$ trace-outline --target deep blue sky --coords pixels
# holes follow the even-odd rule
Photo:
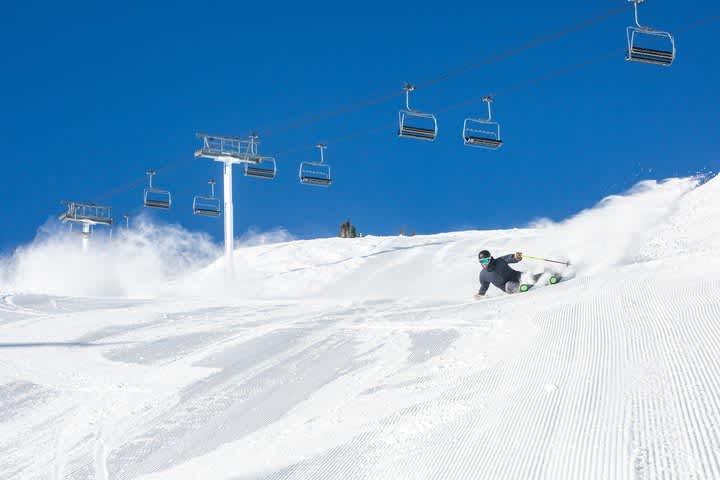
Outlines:
[[[282,226],[298,237],[332,236],[346,216],[364,233],[395,234],[401,227],[423,233],[460,229],[520,226],[538,217],[561,219],[641,180],[719,170],[718,102],[720,22],[677,33],[678,60],[669,68],[624,62],[625,26],[632,21],[632,10],[519,55],[417,91],[411,100],[416,108],[432,112],[533,79],[589,57],[617,50],[617,57],[497,97],[493,112],[503,128],[505,144],[499,152],[463,147],[460,132],[464,116],[485,114],[482,102],[438,113],[440,134],[433,144],[397,138],[394,123],[403,101],[401,95],[359,111],[279,132],[293,121],[401,90],[403,81],[421,82],[622,6],[624,0],[541,3],[522,0],[518,2],[477,2],[385,5],[380,2],[303,4],[276,2],[87,2],[9,2],[0,19],[0,39],[3,67],[0,77],[0,128],[3,150],[1,250],[31,241],[39,225],[62,212],[61,198],[110,203],[118,221],[123,212],[140,213],[144,170],[172,164],[174,168],[160,171],[155,183],[173,190],[175,205],[170,212],[153,215],[222,238],[222,221],[191,216],[192,194],[205,192],[208,177],[221,178],[221,165],[193,158],[197,131],[243,135],[256,128],[262,137],[261,153],[277,153],[280,174],[274,183],[245,178],[236,166],[234,193],[236,236],[252,227],[262,230]],[[714,1],[684,3],[650,0],[640,8],[643,23],[672,30],[720,12]],[[296,177],[299,161],[317,158],[317,141],[327,141],[326,161],[333,166],[336,181],[329,190],[300,185]],[[332,139],[372,129],[370,133],[339,142]],[[138,179],[136,186],[117,189]]]

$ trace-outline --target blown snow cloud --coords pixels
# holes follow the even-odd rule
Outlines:
[[[30,244],[16,249],[11,258],[4,259],[2,279],[6,289],[27,292],[74,296],[103,296],[146,297],[155,295],[163,285],[170,280],[202,266],[217,258],[219,249],[206,234],[189,232],[178,225],[158,225],[141,216],[131,230],[117,229],[112,239],[98,229],[98,234],[92,238],[88,251],[83,251],[79,235],[68,231],[54,223],[49,223],[41,228],[35,240]]]

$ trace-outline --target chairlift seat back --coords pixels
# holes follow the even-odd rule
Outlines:
[[[171,194],[167,191],[156,189],[145,189],[144,196],[144,207],[163,209],[169,209],[171,205]]]
[[[670,33],[646,29],[641,29],[634,27],[628,27],[627,31],[628,37],[628,44],[626,60],[659,65],[664,66],[668,66],[673,63],[675,56],[675,52],[674,39]]]
[[[650,49],[646,49],[637,47],[633,47],[628,52],[627,60],[660,65],[665,66],[671,65],[674,59],[672,52]]]
[[[195,196],[193,203],[193,211],[194,215],[217,217],[221,215],[220,199],[213,197]]]
[[[330,166],[326,164],[314,162],[302,162],[300,166],[300,182],[304,184],[319,186],[329,186],[332,182]]]
[[[399,124],[398,135],[399,137],[416,139],[428,141],[434,141],[437,136],[437,121],[434,115],[415,111],[405,110],[399,111]]]
[[[332,182],[331,178],[326,178],[310,176],[301,176],[301,183],[312,185],[323,186],[329,186]]]
[[[249,177],[272,180],[276,175],[276,164],[274,159],[270,157],[265,157],[255,164],[244,164],[244,174]]]
[[[276,174],[274,170],[266,168],[260,167],[246,167],[245,171],[245,175],[249,177],[264,179],[274,179]]]
[[[500,137],[500,130],[497,122],[480,119],[471,119],[469,118],[464,121],[463,134],[464,143],[465,145],[491,149],[497,149],[501,147],[503,143]]]
[[[485,147],[491,149],[499,149],[502,145],[502,140],[495,140],[487,138],[469,136],[465,136],[465,143],[469,145],[474,146]]]

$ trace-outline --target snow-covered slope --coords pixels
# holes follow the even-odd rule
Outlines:
[[[170,275],[164,256],[136,238],[116,239],[111,248],[84,255],[67,250],[67,238],[26,247],[6,262],[0,327],[0,478],[191,479],[351,479],[355,478],[564,479],[720,478],[720,249],[720,224],[715,207],[720,199],[720,178],[699,186],[694,179],[647,182],[558,224],[540,220],[533,228],[450,233],[427,236],[291,241],[239,248],[235,255],[236,283],[223,289],[221,261],[193,273]],[[494,293],[482,302],[473,300],[479,267],[475,256],[481,247],[499,254],[517,251],[571,260],[567,282],[516,296]],[[188,248],[161,246],[192,268]],[[101,258],[107,267],[75,281],[76,274]],[[204,239],[174,234],[201,244],[202,256],[216,252]],[[63,245],[62,268],[52,264],[52,250]],[[518,267],[539,272],[543,265],[525,260]],[[132,270],[146,258],[154,259],[149,270]],[[117,260],[111,251],[128,253],[134,261]],[[132,288],[133,278],[142,278],[142,288]]]

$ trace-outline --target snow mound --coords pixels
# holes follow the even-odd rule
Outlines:
[[[238,249],[235,253],[236,284],[228,291],[224,289],[223,260],[173,285],[166,290],[166,294],[215,296],[221,291],[237,298],[292,298],[314,296],[357,298],[381,298],[416,297],[459,300],[465,297],[478,276],[477,251],[488,248],[496,256],[522,250],[530,255],[572,262],[571,270],[559,268],[555,265],[528,261],[518,268],[536,272],[549,268],[567,276],[596,274],[621,265],[626,265],[644,259],[640,251],[653,239],[663,238],[664,232],[651,233],[667,223],[668,217],[680,209],[688,209],[684,200],[691,192],[697,199],[712,193],[716,180],[698,189],[698,178],[643,181],[624,194],[608,197],[595,206],[559,223],[541,221],[529,228],[492,231],[472,231],[410,237],[366,237],[355,239],[325,239],[289,242]],[[686,242],[692,243],[694,238],[691,233]]]
[[[718,210],[720,203],[720,177],[716,177],[681,198],[665,220],[644,235],[645,243],[641,248],[640,257],[647,260],[667,258],[678,256],[702,254],[712,255],[720,251],[720,224]]]

